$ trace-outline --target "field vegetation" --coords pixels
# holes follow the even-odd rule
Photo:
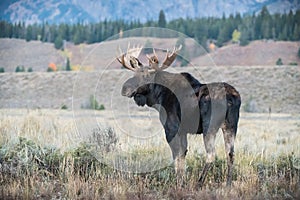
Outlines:
[[[150,145],[144,145],[140,143],[130,144],[126,143],[126,134],[122,134],[117,127],[95,127],[83,137],[78,137],[76,121],[70,111],[62,110],[25,110],[19,109],[11,110],[1,109],[0,121],[0,198],[5,199],[128,199],[300,199],[300,150],[299,146],[300,116],[287,114],[266,114],[242,113],[236,144],[236,153],[234,179],[232,188],[225,188],[225,182],[226,166],[223,141],[220,133],[217,138],[217,157],[203,189],[196,188],[197,179],[205,160],[202,136],[189,135],[189,146],[186,167],[187,176],[186,183],[183,187],[177,187],[172,164],[167,161],[164,167],[153,170],[136,171],[119,163],[126,161],[136,168],[148,167],[164,156],[159,152],[165,152],[171,158],[169,151],[164,150],[165,146],[154,143]],[[98,112],[109,117],[108,111],[90,111],[90,115]],[[166,145],[162,130],[157,139]],[[100,158],[119,160],[115,165]],[[108,121],[121,120],[122,113],[114,119],[102,119]],[[135,113],[142,117],[144,113]]]

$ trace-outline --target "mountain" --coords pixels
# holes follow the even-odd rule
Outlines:
[[[296,10],[300,8],[300,0],[167,0],[146,0],[142,1],[138,0],[84,0],[33,0],[2,0],[0,3],[0,19],[12,22],[24,21],[26,24],[41,23],[46,21],[50,23],[66,23],[89,22],[96,22],[106,20],[116,20],[121,19],[128,21],[138,20],[142,22],[149,20],[157,20],[160,9],[164,11],[167,20],[181,18],[209,17],[207,16],[220,17],[224,14],[227,16],[238,12],[242,14],[250,14],[259,12],[262,7],[266,5],[271,13],[278,12],[282,13]]]

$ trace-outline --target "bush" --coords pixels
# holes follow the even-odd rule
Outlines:
[[[292,66],[297,66],[299,64],[296,62],[292,62],[288,64]]]
[[[280,58],[276,61],[276,65],[283,65],[282,59]]]
[[[2,66],[0,69],[0,73],[4,73],[5,71],[5,70]]]
[[[14,141],[4,144],[0,146],[0,177],[7,176],[7,177],[16,179],[34,175],[35,174],[39,174],[46,177],[47,175],[62,177],[68,167],[70,171],[78,172],[82,176],[87,177],[93,173],[96,173],[96,168],[103,168],[105,166],[97,160],[93,153],[93,146],[101,147],[100,149],[109,151],[113,149],[118,140],[114,131],[110,128],[103,130],[99,128],[93,130],[91,141],[96,141],[96,143],[82,142],[76,147],[63,153],[59,149],[43,146],[27,138],[21,137]]]
[[[24,66],[17,66],[15,70],[15,72],[25,72],[25,70]]]
[[[94,95],[91,95],[90,98],[89,102],[88,109],[100,110],[104,110],[105,108],[103,104],[100,104],[100,106],[97,100]]]
[[[13,143],[9,143],[1,147],[0,156],[1,160],[0,161],[0,173],[8,174],[14,177],[21,177],[27,175],[33,174],[38,170],[46,170],[52,173],[56,173],[59,167],[59,164],[62,160],[62,156],[58,150],[53,148],[42,147],[33,141],[23,137],[19,137],[17,141]]]
[[[47,72],[54,72],[53,68],[49,67],[47,68]]]
[[[115,132],[112,128],[104,128],[98,127],[94,129],[93,128],[91,137],[89,139],[89,143],[91,144],[95,144],[97,148],[97,151],[98,153],[100,149],[100,152],[109,152],[113,151],[118,140],[117,136]]]
[[[70,59],[68,58],[67,57],[66,66],[66,71],[72,71],[70,63]]]
[[[69,108],[64,104],[61,106],[61,109],[66,110]]]

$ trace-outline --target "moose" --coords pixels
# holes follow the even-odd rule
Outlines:
[[[174,61],[181,47],[174,48],[172,52],[167,51],[164,61],[160,65],[159,60],[154,48],[153,49],[153,56],[147,55],[148,61],[148,65],[143,65],[138,58],[143,47],[136,46],[131,48],[129,44],[127,50],[124,54],[119,46],[120,56],[116,57],[122,66],[134,72],[134,76],[130,78],[123,84],[121,92],[122,96],[133,98],[138,106],[144,106],[146,105],[155,109],[159,112],[159,118],[165,132],[166,139],[171,149],[173,158],[175,163],[175,171],[178,184],[183,184],[185,176],[185,158],[187,151],[187,134],[203,134],[203,138],[206,152],[206,161],[198,182],[198,186],[202,188],[208,172],[212,166],[215,159],[215,140],[217,132],[221,127],[223,134],[228,169],[226,185],[231,187],[234,158],[234,143],[237,131],[241,101],[240,93],[232,86],[224,82],[219,82],[206,84],[202,84],[189,73],[172,73],[165,71]]]

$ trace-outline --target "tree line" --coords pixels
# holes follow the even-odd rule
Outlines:
[[[291,41],[300,41],[300,10],[282,14],[270,14],[267,7],[263,7],[261,11],[257,14],[247,15],[242,16],[240,13],[226,17],[224,14],[221,18],[212,17],[198,18],[193,19],[189,18],[185,19],[181,18],[167,22],[163,11],[160,11],[159,16],[157,21],[151,20],[144,23],[137,21],[128,22],[121,20],[112,21],[106,20],[96,23],[84,24],[86,23],[66,24],[50,24],[46,22],[41,24],[25,25],[25,22],[11,23],[4,21],[0,21],[0,38],[16,38],[25,39],[26,41],[37,40],[44,42],[54,43],[56,49],[63,49],[63,41],[73,42],[74,44],[87,43],[89,44],[103,41],[114,35],[121,37],[123,32],[136,28],[151,27],[158,27],[171,29],[183,33],[189,37],[193,38],[203,46],[206,47],[207,41],[213,41],[217,46],[221,46],[230,41],[234,41],[238,42],[242,45],[247,45],[250,41],[264,39]],[[166,35],[163,37],[176,37],[176,35]]]

